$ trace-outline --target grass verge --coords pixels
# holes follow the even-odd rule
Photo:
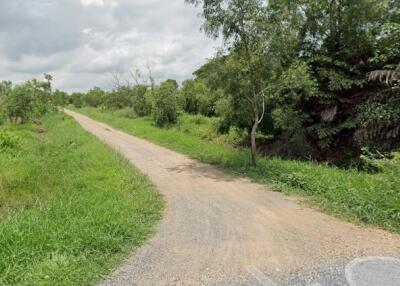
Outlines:
[[[206,163],[212,164],[234,173],[247,176],[261,182],[273,183],[285,192],[299,194],[307,197],[323,211],[354,222],[377,226],[400,234],[400,161],[387,162],[383,172],[376,174],[371,174],[354,170],[345,170],[326,165],[275,158],[258,158],[258,168],[251,167],[248,150],[234,148],[226,145],[215,143],[215,140],[210,141],[207,137],[199,134],[199,130],[207,130],[207,121],[190,120],[190,116],[186,115],[182,118],[181,126],[168,129],[161,129],[153,126],[150,118],[141,118],[131,119],[124,117],[122,113],[110,113],[91,108],[85,108],[75,110],[95,119],[109,124],[119,129],[177,151]]]
[[[0,285],[93,285],[113,268],[127,254],[151,235],[154,226],[160,218],[162,210],[162,199],[145,177],[139,173],[118,154],[81,129],[73,120],[62,114],[45,116],[41,126],[29,124],[19,126],[7,125],[0,127]]]

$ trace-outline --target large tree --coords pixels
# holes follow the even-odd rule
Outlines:
[[[399,123],[398,110],[398,97],[393,89],[375,81],[367,80],[371,71],[378,70],[395,69],[400,60],[400,48],[398,23],[399,7],[398,1],[384,0],[305,0],[297,4],[303,12],[303,19],[300,26],[301,44],[298,50],[298,57],[309,66],[312,76],[317,81],[318,89],[317,95],[311,98],[304,97],[300,99],[297,108],[309,116],[303,127],[307,130],[308,138],[313,150],[313,157],[323,160],[342,161],[359,155],[360,147],[371,142],[382,146],[391,140],[399,142],[397,127]]]
[[[265,105],[268,95],[266,91],[273,76],[285,62],[292,49],[295,37],[290,26],[294,24],[295,10],[281,9],[278,14],[269,8],[280,3],[276,2],[267,5],[267,1],[255,0],[187,0],[187,2],[202,6],[205,22],[203,26],[205,32],[211,37],[222,37],[224,41],[225,52],[230,54],[226,59],[225,69],[227,93],[236,98],[235,103],[240,102],[241,109],[251,114],[252,127],[251,132],[251,156],[253,164],[256,164],[256,136],[258,128],[264,117]]]
[[[223,109],[225,117],[232,118],[231,122],[246,127],[251,120],[253,161],[255,157],[255,135],[261,118],[263,103],[266,99],[268,120],[273,121],[274,130],[267,130],[289,150],[291,145],[302,145],[299,156],[340,163],[358,156],[363,146],[371,145],[389,150],[400,144],[400,110],[398,74],[400,70],[400,2],[393,0],[272,0],[268,1],[246,0],[190,0],[203,7],[204,29],[210,36],[223,37],[226,50],[196,72],[196,77],[204,79],[210,89],[223,88],[226,97],[216,106],[230,106]]]

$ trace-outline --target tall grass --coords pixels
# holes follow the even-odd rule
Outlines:
[[[1,134],[12,134],[13,140],[19,142],[15,146],[1,147],[0,156],[0,285],[93,285],[135,247],[139,245],[152,234],[154,224],[159,220],[162,208],[162,199],[145,177],[137,172],[131,165],[115,152],[84,131],[71,119],[62,114],[45,116],[41,127],[30,124],[18,126],[7,125],[0,128]]]
[[[201,124],[210,124],[210,122],[190,123],[190,116],[186,115],[182,117],[180,126],[185,126],[185,130],[180,127],[166,129],[162,129],[154,127],[149,118],[128,119],[118,115],[100,111],[96,109],[85,108],[77,110],[99,121],[108,123],[115,127],[137,136],[188,155],[201,161],[215,165],[234,173],[247,176],[261,182],[273,183],[285,192],[299,194],[307,197],[323,211],[354,222],[378,226],[400,234],[400,161],[389,162],[381,173],[371,174],[354,170],[345,170],[327,165],[274,158],[258,158],[258,164],[256,168],[251,165],[249,151],[244,149],[233,148],[224,144],[218,144],[204,136],[199,136],[199,131],[208,129]]]

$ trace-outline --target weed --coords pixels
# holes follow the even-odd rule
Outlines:
[[[11,158],[0,152],[0,285],[92,285],[108,273],[128,254],[152,234],[154,225],[160,218],[162,207],[162,199],[145,177],[137,172],[129,163],[118,154],[81,129],[72,119],[64,119],[62,114],[46,116],[43,120],[43,127],[47,132],[37,135],[34,125],[6,126],[9,131],[5,133],[0,130],[2,146],[14,147],[20,144],[23,150],[18,156]]]

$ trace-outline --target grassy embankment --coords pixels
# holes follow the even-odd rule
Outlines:
[[[135,247],[139,245],[152,234],[154,226],[160,218],[162,210],[162,199],[145,177],[137,172],[131,165],[115,152],[84,131],[71,119],[64,115],[59,114],[46,116],[43,120],[43,125],[39,127],[33,124],[0,126],[0,285],[91,285],[96,283],[114,267]]]
[[[234,148],[222,143],[224,139],[214,137],[211,125],[212,119],[195,116],[184,115],[179,126],[168,129],[161,129],[152,125],[150,118],[141,118],[131,119],[124,117],[125,111],[110,113],[91,108],[84,108],[76,110],[100,121],[108,123],[117,128],[169,148],[188,155],[203,162],[212,164],[241,175],[245,175],[258,181],[272,183],[287,193],[301,194],[309,198],[312,203],[318,206],[321,210],[353,222],[378,226],[394,232],[400,233],[400,161],[393,161],[383,162],[384,171],[376,174],[371,174],[355,170],[344,170],[327,165],[274,158],[259,158],[257,169],[251,166],[248,150]]]

